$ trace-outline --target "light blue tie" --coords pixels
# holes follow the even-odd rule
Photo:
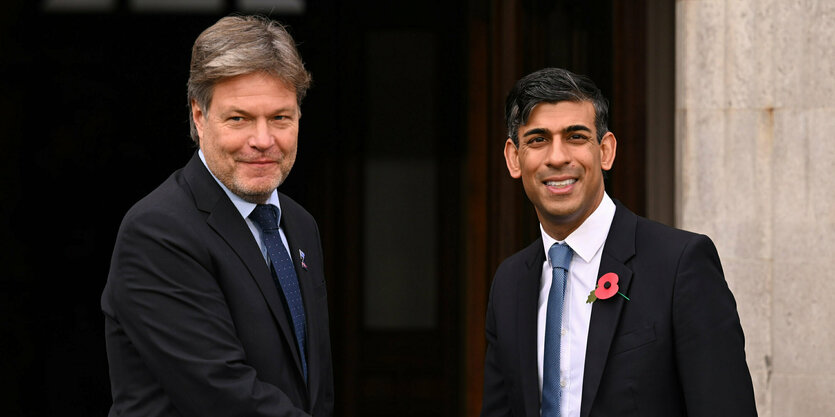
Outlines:
[[[305,349],[306,341],[305,314],[301,292],[293,263],[281,239],[279,232],[277,207],[273,205],[258,204],[249,217],[262,229],[262,237],[272,264],[272,270],[274,277],[278,282],[280,290],[283,294],[291,316],[297,343],[299,349],[304,378],[307,382],[307,367]]]
[[[571,248],[565,244],[554,244],[548,251],[552,269],[552,282],[549,293],[547,308],[543,365],[543,379],[541,413],[541,417],[557,417],[561,416],[560,407],[561,392],[560,379],[560,354],[562,319],[562,315],[568,268],[573,255]]]

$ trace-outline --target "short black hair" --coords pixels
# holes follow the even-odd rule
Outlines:
[[[603,96],[600,90],[590,78],[559,68],[545,68],[530,74],[518,80],[508,95],[506,102],[505,113],[508,136],[518,148],[519,143],[518,134],[519,126],[526,123],[529,116],[534,107],[541,102],[554,103],[569,101],[575,102],[590,101],[595,109],[595,124],[598,142],[602,141],[602,137],[608,132],[608,102]]]

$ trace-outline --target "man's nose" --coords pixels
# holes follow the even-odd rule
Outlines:
[[[548,164],[553,166],[557,166],[564,165],[570,162],[570,158],[568,150],[564,141],[560,138],[554,138],[550,146],[548,154]]]
[[[268,148],[274,143],[267,121],[264,119],[258,119],[256,122],[254,131],[250,139],[250,145],[261,150]]]

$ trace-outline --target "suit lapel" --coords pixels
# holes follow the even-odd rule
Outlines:
[[[537,357],[537,324],[539,292],[542,270],[542,265],[545,260],[543,245],[541,238],[526,249],[527,255],[525,264],[527,268],[520,276],[517,282],[517,320],[519,364],[521,384],[525,409],[528,416],[539,416],[540,402]]]
[[[196,153],[185,167],[184,174],[192,190],[198,209],[208,213],[207,224],[221,236],[242,261],[256,283],[270,310],[289,348],[294,354],[294,359],[300,376],[302,371],[299,353],[291,323],[285,312],[284,302],[280,295],[272,274],[264,259],[256,241],[240,213],[215,181]]]
[[[317,316],[319,310],[313,285],[315,281],[313,276],[323,271],[311,271],[310,268],[302,265],[301,253],[307,249],[311,251],[310,243],[307,237],[315,232],[308,230],[300,230],[300,222],[294,219],[295,215],[289,203],[285,203],[284,194],[278,193],[282,209],[281,226],[285,233],[290,251],[290,256],[294,265],[302,295],[305,311],[306,323],[306,337],[308,373],[308,386],[311,407],[315,404],[318,393],[320,368],[319,356],[310,354],[315,346],[319,345],[321,336],[317,331],[317,327],[311,324],[324,322]]]
[[[611,344],[620,319],[621,312],[627,300],[620,296],[616,296],[609,299],[595,301],[592,308],[586,353],[580,417],[588,417],[597,392],[599,387]],[[618,286],[620,291],[628,296],[628,291],[632,281],[632,271],[627,265],[628,261],[635,255],[635,229],[638,217],[616,201],[616,211],[602,254],[598,277],[606,273],[613,272],[619,276]]]

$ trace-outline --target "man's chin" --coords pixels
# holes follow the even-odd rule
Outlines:
[[[239,184],[233,188],[230,188],[231,191],[246,201],[257,204],[265,203],[274,190],[275,190],[281,182],[275,181],[265,184]]]
[[[536,211],[543,214],[552,222],[563,224],[566,223],[570,223],[576,220],[576,218],[580,216],[579,209],[576,204],[563,204],[559,205],[550,205]]]

